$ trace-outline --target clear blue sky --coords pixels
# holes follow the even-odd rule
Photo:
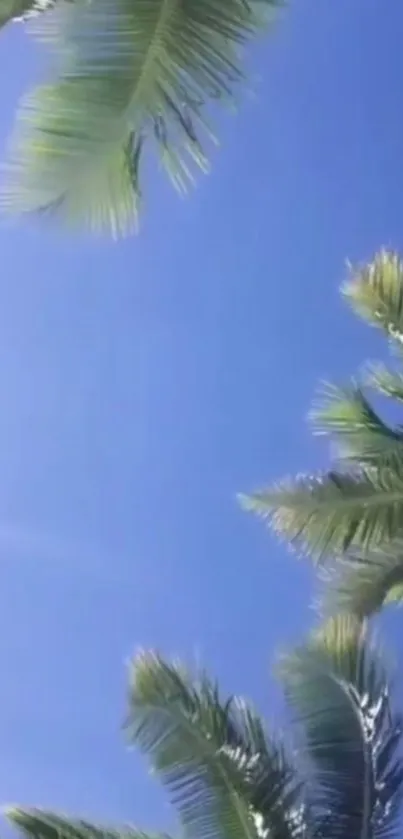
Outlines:
[[[319,465],[325,452],[311,441],[304,418],[318,378],[344,379],[360,362],[383,349],[376,335],[362,328],[342,305],[337,294],[346,258],[366,259],[382,244],[403,247],[403,8],[383,0],[293,0],[273,36],[251,54],[254,75],[259,77],[257,101],[245,101],[238,117],[224,117],[213,172],[186,202],[181,202],[158,175],[147,185],[148,205],[140,237],[115,245],[70,239],[46,230],[1,228],[0,237],[0,642],[0,788],[2,799],[47,805],[109,819],[132,820],[144,827],[170,826],[172,816],[163,796],[147,777],[144,762],[126,752],[119,728],[124,711],[125,660],[137,646],[156,646],[166,652],[200,660],[219,676],[226,688],[250,694],[270,718],[279,704],[269,690],[269,663],[277,644],[295,641],[308,624],[309,573],[270,538],[263,528],[238,510],[234,494],[286,473]],[[38,64],[32,48],[14,26],[0,40],[1,136],[6,137],[16,100]]]

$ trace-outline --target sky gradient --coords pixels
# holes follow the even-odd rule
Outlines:
[[[382,0],[292,0],[269,39],[254,48],[249,58],[258,96],[244,99],[239,115],[220,120],[221,149],[214,154],[213,171],[186,201],[179,200],[158,172],[153,172],[145,190],[147,202],[140,236],[115,245],[26,226],[0,228],[0,552],[0,787],[2,800],[45,805],[108,820],[132,821],[144,828],[171,827],[172,813],[158,787],[148,778],[144,761],[126,750],[120,726],[124,714],[125,664],[135,648],[152,646],[207,666],[227,689],[252,696],[269,719],[278,713],[279,700],[268,675],[275,648],[298,640],[310,621],[310,569],[294,559],[254,520],[238,510],[235,495],[287,474],[324,464],[325,448],[311,439],[305,418],[317,381],[326,377],[342,382],[366,357],[379,357],[384,348],[377,334],[359,324],[341,302],[338,291],[347,260],[367,260],[381,244],[403,249],[403,53],[401,46],[403,7]],[[38,69],[38,56],[19,26],[10,28],[0,37],[1,137],[5,142],[17,98]]]

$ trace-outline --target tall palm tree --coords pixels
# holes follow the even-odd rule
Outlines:
[[[403,414],[403,262],[396,253],[381,251],[369,265],[352,270],[342,289],[343,295],[354,311],[371,326],[381,329],[387,338],[392,352],[391,366],[369,363],[347,387],[325,386],[310,415],[315,433],[330,436],[332,456],[330,467],[319,474],[302,475],[240,499],[245,507],[261,516],[279,535],[285,538],[301,553],[306,553],[325,568],[323,575],[328,584],[324,599],[326,608],[336,612],[341,609],[365,616],[380,608],[386,600],[403,599],[403,426],[388,424],[378,413],[370,397],[394,400],[396,419]]]
[[[249,704],[238,698],[223,699],[216,684],[203,673],[194,679],[181,665],[168,663],[153,653],[139,656],[131,667],[127,729],[130,740],[148,757],[153,771],[162,782],[179,817],[180,835],[193,839],[305,839],[389,839],[400,827],[399,817],[403,788],[402,733],[401,717],[393,707],[391,681],[383,658],[364,624],[351,617],[339,617],[314,634],[306,644],[281,660],[280,671],[290,715],[293,745],[287,748],[282,737],[268,734],[262,721]],[[113,829],[35,809],[9,808],[8,817],[28,839],[148,839],[148,835],[132,828]]]
[[[92,229],[111,232],[115,237],[130,232],[136,225],[141,202],[141,177],[145,157],[153,148],[174,185],[181,191],[186,190],[197,168],[208,169],[208,162],[202,138],[213,138],[208,122],[216,105],[234,103],[234,95],[244,78],[242,54],[244,46],[268,26],[279,0],[71,0],[58,0],[53,9],[35,18],[34,32],[54,50],[55,77],[32,91],[21,104],[11,145],[1,204],[7,211],[19,214],[55,214],[69,224],[87,223]],[[1,0],[9,16],[33,7],[35,0]]]

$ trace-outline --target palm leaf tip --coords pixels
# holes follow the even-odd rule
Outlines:
[[[3,812],[5,816],[16,824],[18,824],[20,820],[23,821],[24,819],[24,810],[15,805],[7,805],[3,808]]]
[[[54,812],[35,808],[13,808],[6,809],[6,817],[29,839],[171,839],[165,834],[147,834],[131,826],[113,827],[93,823],[86,820],[70,818]]]
[[[78,1],[70,4],[62,3],[51,14],[41,16],[37,27],[39,35],[54,44],[59,70],[56,80],[37,89],[21,107],[17,122],[16,139],[12,142],[2,204],[6,211],[21,214],[49,210],[65,222],[88,225],[91,229],[119,236],[129,234],[135,225],[139,209],[138,173],[142,154],[134,158],[131,137],[142,138],[141,148],[154,148],[174,185],[182,191],[193,181],[193,171],[209,169],[202,137],[211,135],[206,110],[213,99],[224,105],[244,79],[241,47],[265,28],[277,4],[270,0],[200,0],[196,3],[179,3],[175,0],[145,0],[137,4],[129,0],[98,0],[95,4]]]
[[[382,328],[390,338],[400,343],[403,343],[403,263],[397,252],[383,250],[377,254],[372,262],[358,269],[352,269],[350,278],[342,285],[342,293],[356,313],[371,325]]]
[[[60,217],[68,227],[75,228],[88,223],[93,232],[101,233],[107,228],[114,239],[137,230],[141,201],[140,172],[143,141],[141,135],[127,129],[117,142],[113,126],[113,111],[101,100],[100,81],[85,87],[80,80],[68,79],[60,85],[44,85],[26,98],[21,106],[28,119],[18,122],[11,145],[8,165],[5,170],[0,200],[1,210],[24,216]],[[85,105],[87,100],[88,119],[80,127],[80,142],[83,149],[92,150],[91,161],[75,147],[74,134],[77,114]],[[37,113],[41,114],[42,125],[34,119]],[[26,156],[27,143],[30,150]],[[64,104],[60,108],[60,97]]]
[[[5,809],[5,814],[8,820],[22,832],[22,834],[33,839],[100,839],[99,829],[94,829],[93,834],[88,830],[89,824],[69,818],[40,808],[24,808],[12,806]]]
[[[237,500],[243,510],[247,512],[253,512],[258,513],[262,515],[262,517],[269,513],[265,505],[261,505],[260,502],[261,497],[265,495],[263,491],[256,491],[258,492],[247,494],[249,493],[237,493]]]
[[[383,363],[373,363],[366,365],[364,372],[364,381],[366,386],[381,395],[399,402],[403,402],[403,374],[397,370],[389,370]]]

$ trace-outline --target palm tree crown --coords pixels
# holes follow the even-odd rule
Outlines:
[[[350,836],[365,839],[385,839],[397,829],[403,786],[403,765],[401,755],[402,722],[394,710],[391,695],[392,687],[385,663],[366,626],[354,618],[342,617],[332,620],[301,647],[281,660],[279,671],[291,717],[293,747],[287,748],[282,737],[269,734],[259,716],[248,703],[238,698],[222,699],[217,685],[203,673],[194,679],[183,666],[168,663],[155,654],[141,654],[134,662],[130,670],[129,710],[126,727],[129,739],[139,747],[166,788],[179,817],[181,835],[194,839],[340,839]],[[8,808],[8,818],[30,839],[149,839],[143,832],[133,829],[112,829],[39,810]]]
[[[332,613],[343,609],[365,617],[380,608],[385,601],[403,598],[403,430],[401,424],[393,427],[381,418],[370,400],[371,395],[395,401],[398,414],[403,400],[403,263],[396,253],[381,251],[370,264],[352,271],[342,290],[343,295],[354,311],[370,325],[383,331],[393,352],[393,365],[389,368],[382,364],[368,364],[347,387],[325,386],[310,415],[315,433],[330,436],[335,456],[330,468],[320,474],[303,475],[241,499],[245,507],[263,517],[279,535],[290,541],[300,552],[309,554],[323,569],[321,575],[326,584],[323,603]]]

